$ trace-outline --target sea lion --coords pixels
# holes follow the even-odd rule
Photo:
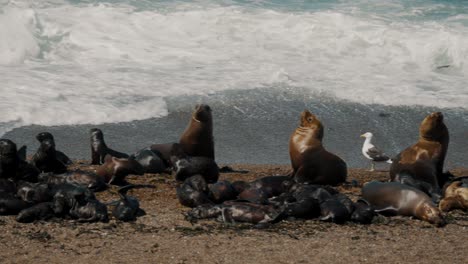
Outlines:
[[[27,163],[22,157],[23,153],[18,153],[17,148],[15,143],[10,140],[6,139],[0,139],[0,178],[8,179],[6,178],[12,179],[16,181],[22,180],[32,182],[37,182],[37,178],[39,171],[36,167]]]
[[[232,200],[236,199],[237,195],[237,192],[229,181],[223,180],[225,181],[219,181],[209,186],[209,199],[215,203],[221,203],[225,201]]]
[[[218,166],[214,160],[210,158],[199,156],[194,157],[188,155],[183,152],[181,144],[175,144],[172,150],[171,159],[175,173],[175,179],[178,181],[183,181],[187,178],[192,176],[198,174],[202,175],[205,179],[207,183],[214,183],[218,181],[219,175],[219,170]]]
[[[3,194],[0,194],[0,215],[15,215],[19,213],[22,210],[31,206],[31,204],[24,201],[18,198],[13,195],[5,193],[1,193]]]
[[[390,176],[391,180],[401,182],[407,184],[424,191],[434,197],[440,196],[441,192],[440,188],[447,180],[443,171],[443,167],[449,141],[449,133],[447,128],[443,121],[443,116],[441,112],[434,112],[425,117],[420,126],[419,131],[419,138],[417,143],[407,148],[398,154],[393,160],[390,170]]]
[[[194,208],[186,214],[186,219],[191,222],[195,221],[199,219],[216,218],[223,222],[228,223],[244,222],[256,224],[263,224],[275,222],[281,215],[281,210],[271,205],[264,205],[254,204],[247,202],[231,201],[227,201],[222,204],[214,205],[205,204]]]
[[[130,174],[137,175],[144,175],[144,169],[141,164],[136,161],[132,159],[120,158],[113,157],[110,155],[106,155],[104,164],[103,164],[96,169],[96,174],[104,179],[106,183],[119,185],[121,184],[125,184],[125,177]]]
[[[52,195],[50,194],[50,190],[48,184],[40,183],[34,183],[24,182],[19,185],[17,192],[17,197],[21,198],[24,201],[32,204],[36,204],[44,202],[48,202],[52,200]]]
[[[130,158],[135,160],[142,165],[143,169],[144,169],[145,173],[161,173],[165,171],[166,170],[166,166],[162,158],[155,153],[149,148],[145,148],[130,156]]]
[[[346,206],[339,199],[331,198],[320,204],[320,209],[321,215],[320,219],[321,221],[332,222],[338,224],[342,224],[348,220],[350,219],[351,214]]]
[[[291,135],[289,143],[289,150],[293,171],[292,175],[296,182],[303,183],[326,185],[330,185],[335,186],[346,181],[347,173],[347,167],[345,162],[337,156],[325,150],[322,144],[324,129],[322,124],[318,118],[307,110],[304,110],[301,114],[301,120],[300,125]]]
[[[54,185],[60,184],[67,183],[80,185],[86,187],[95,192],[103,191],[108,187],[103,177],[99,176],[95,173],[79,170],[72,171],[61,174],[43,173],[39,175],[39,181],[49,184],[56,184]]]
[[[36,167],[42,172],[64,173],[67,169],[66,165],[61,161],[57,157],[57,153],[55,147],[55,143],[51,134],[49,137],[48,133],[39,133],[36,138],[40,141],[40,145],[37,151],[33,156],[30,163]]]
[[[208,186],[203,176],[199,175],[195,175],[186,179],[181,186],[177,187],[176,190],[177,197],[180,203],[185,206],[190,207],[196,207],[205,204],[210,204],[214,203],[209,199],[209,191]]]
[[[68,165],[72,164],[72,162],[70,158],[65,154],[62,151],[56,150],[56,158],[61,162],[66,165]],[[52,141],[55,147],[55,143],[54,138],[52,134],[48,132],[43,132],[36,135],[36,139],[41,143],[43,140],[47,140]]]
[[[375,215],[375,213],[369,202],[363,199],[358,199],[358,201],[354,204],[355,208],[355,209],[351,216],[351,221],[361,224],[368,224],[372,223],[372,221]]]
[[[127,192],[131,189],[135,188],[150,187],[149,185],[126,185],[128,186],[121,187],[118,191],[120,198],[116,205],[112,211],[112,215],[117,219],[123,221],[132,221],[136,220],[137,216],[141,216],[145,215],[145,211],[141,209],[138,199],[134,197],[127,195]]]
[[[236,181],[232,183],[232,185],[235,190],[237,194],[237,195],[244,191],[245,190],[249,188],[250,188],[250,183],[249,183],[245,181]]]
[[[262,189],[252,187],[243,191],[238,195],[238,199],[243,201],[247,201],[251,203],[258,204],[268,204],[268,194]]]
[[[39,220],[47,220],[55,216],[55,214],[53,208],[53,203],[51,202],[43,202],[35,205],[31,207],[21,210],[18,214],[16,218],[16,221],[22,223],[30,223]]]
[[[179,144],[181,144],[183,150],[187,155],[192,156],[200,156],[209,158],[213,160],[215,159],[214,149],[213,128],[212,113],[211,109],[208,105],[200,104],[195,106],[195,108],[192,114],[191,118],[187,127],[180,137]]]
[[[257,179],[250,183],[251,188],[254,188],[261,189],[265,192],[268,197],[269,198],[275,196],[277,196],[284,192],[288,191],[289,184],[288,184],[284,182],[291,181],[291,178],[287,176],[267,176]]]
[[[309,197],[305,197],[304,199],[298,200],[294,199],[294,201],[287,202],[284,207],[284,212],[283,210],[284,217],[291,217],[305,219],[311,219],[315,218],[319,216],[321,211],[320,209],[320,205],[319,201],[313,198]]]
[[[104,140],[103,132],[99,128],[94,128],[90,130],[91,155],[91,165],[99,165],[104,163],[106,155],[109,155],[116,158],[128,158],[130,155],[110,149],[106,144]]]
[[[413,216],[421,220],[426,221],[437,226],[441,226],[445,225],[444,217],[428,195],[421,191],[411,186],[395,182],[388,182],[384,183],[375,181],[366,183],[362,189],[362,198],[369,202],[376,212],[382,214],[394,215]]]
[[[454,209],[468,210],[468,186],[464,187],[464,182],[460,180],[461,181],[454,181],[446,187],[444,199],[441,200],[439,204],[439,209],[444,212],[447,212]]]

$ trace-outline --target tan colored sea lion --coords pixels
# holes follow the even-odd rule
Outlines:
[[[445,194],[444,199],[440,200],[439,207],[441,211],[446,212],[456,209],[468,210],[468,187],[464,187],[462,181],[453,181],[445,190]]]
[[[144,168],[136,161],[132,159],[118,158],[113,157],[108,154],[105,157],[104,163],[96,169],[96,174],[104,179],[106,183],[121,185],[126,183],[124,179],[127,175],[131,174],[138,175],[144,175]]]
[[[322,124],[318,118],[307,110],[304,110],[301,114],[301,120],[300,125],[292,134],[289,143],[289,150],[293,171],[293,177],[297,182],[304,183],[326,185],[337,185],[346,181],[347,173],[347,165],[341,158],[329,152],[323,147],[322,142],[324,134],[324,129]]]
[[[394,158],[390,170],[390,177],[392,181],[398,181],[412,186],[422,190],[434,197],[434,195],[440,196],[440,188],[446,180],[443,173],[443,167],[449,141],[449,135],[448,130],[443,121],[443,115],[439,112],[435,112],[428,115],[422,122],[419,129],[419,139],[417,143],[405,149]]]
[[[362,189],[362,197],[374,208],[375,212],[387,215],[394,215],[413,216],[421,220],[426,221],[437,226],[442,226],[446,223],[441,212],[433,202],[430,197],[423,192],[417,189],[407,185],[395,182],[385,182],[385,183],[374,181],[372,182],[366,183]]]
[[[192,114],[191,118],[187,127],[181,136],[179,142],[182,146],[185,153],[190,156],[201,156],[210,158],[214,160],[215,158],[214,150],[213,127],[211,108],[208,105],[200,104],[195,107],[195,108]]]

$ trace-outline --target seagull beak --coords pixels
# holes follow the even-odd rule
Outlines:
[[[361,134],[363,135],[360,135],[360,137],[365,138],[365,134]]]

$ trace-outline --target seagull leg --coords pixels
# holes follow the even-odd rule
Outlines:
[[[375,166],[373,161],[371,161],[371,167],[370,171],[373,172],[375,170]]]

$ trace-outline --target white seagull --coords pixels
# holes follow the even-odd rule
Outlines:
[[[381,151],[372,144],[371,141],[373,135],[370,131],[365,133],[360,136],[366,138],[363,145],[362,150],[363,155],[368,159],[371,161],[371,167],[370,171],[374,171],[374,162],[386,162],[391,164],[392,160]]]

